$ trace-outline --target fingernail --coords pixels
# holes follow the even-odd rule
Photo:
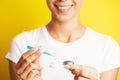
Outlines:
[[[70,65],[64,65],[65,68],[70,68]]]
[[[31,51],[35,52],[36,50],[37,49],[34,48],[30,49]]]
[[[39,47],[35,47],[34,49],[36,52],[40,52],[40,48]]]
[[[39,47],[36,51],[39,52],[41,51]]]

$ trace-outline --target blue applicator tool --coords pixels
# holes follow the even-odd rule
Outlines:
[[[55,56],[50,53],[46,51],[43,51],[43,54],[51,56]],[[33,47],[29,45],[27,47],[28,49],[32,49]],[[40,50],[40,48],[37,49]]]

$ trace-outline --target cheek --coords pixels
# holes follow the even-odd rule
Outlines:
[[[82,0],[76,0],[76,4],[80,7],[82,6]]]
[[[50,10],[54,9],[54,5],[55,1],[53,0],[45,0],[47,1],[47,5]]]
[[[52,7],[50,0],[47,0],[47,5],[50,11],[51,11]]]

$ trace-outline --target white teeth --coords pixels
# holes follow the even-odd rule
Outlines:
[[[59,9],[64,10],[68,9],[72,6],[61,6],[63,7],[58,7]]]

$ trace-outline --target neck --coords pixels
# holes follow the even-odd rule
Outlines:
[[[51,22],[46,26],[51,27],[53,28],[49,28],[55,32],[58,32],[56,33],[60,32],[60,33],[65,31],[65,33],[68,32],[66,33],[71,33],[73,31],[74,33],[73,29],[74,30],[81,27],[79,19],[80,18],[76,19],[77,18],[73,19],[64,21],[59,21],[53,18],[52,18]]]
[[[47,25],[47,29],[51,36],[56,39],[63,42],[70,42],[75,40],[81,37],[81,36],[83,32],[83,27],[80,23],[78,19],[77,21],[75,20],[71,20],[64,22],[52,21]]]

